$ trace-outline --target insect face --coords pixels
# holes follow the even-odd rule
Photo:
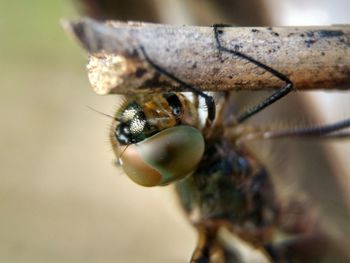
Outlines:
[[[116,119],[120,122],[115,126],[114,134],[116,139],[120,145],[127,145],[139,142],[153,135],[162,130],[179,125],[184,124],[197,127],[198,125],[198,119],[196,110],[191,102],[183,95],[179,93],[165,93],[161,94],[154,94],[150,95],[146,94],[136,96],[127,100],[116,113]]]
[[[204,152],[204,141],[201,132],[193,127],[198,127],[198,119],[197,112],[194,106],[184,95],[177,93],[162,93],[164,94],[140,95],[129,99],[121,106],[116,115],[116,120],[112,126],[110,139],[111,138],[113,149],[119,158],[121,165],[126,174],[135,182],[144,186],[148,186],[165,185],[175,180],[181,179],[192,172],[198,164]]]

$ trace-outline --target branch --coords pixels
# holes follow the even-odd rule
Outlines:
[[[142,91],[158,91],[181,90],[178,84],[155,71],[145,60],[140,49],[141,44],[153,62],[185,81],[195,85],[206,91],[263,90],[280,88],[281,82],[270,74],[243,59],[235,57],[231,54],[219,53],[216,46],[212,27],[182,26],[131,22],[127,23],[111,21],[102,23],[89,19],[82,19],[75,22],[65,22],[64,26],[81,44],[90,55],[88,67],[89,79],[96,93],[101,94],[119,93],[117,94],[136,93]],[[296,90],[327,89],[350,89],[350,25],[338,26],[306,27],[227,27],[223,28],[222,43],[224,47],[237,50],[275,69],[288,76],[294,82]]]

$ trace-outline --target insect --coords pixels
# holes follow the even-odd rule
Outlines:
[[[213,98],[196,87],[181,80],[153,62],[144,48],[140,47],[145,58],[157,71],[177,82],[195,95],[194,100],[190,100],[180,93],[172,92],[160,94],[134,95],[126,98],[126,102],[117,110],[110,134],[110,138],[115,152],[125,173],[136,183],[145,186],[157,186],[175,183],[178,196],[190,222],[198,230],[198,242],[191,259],[191,263],[210,262],[242,262],[237,252],[229,248],[220,238],[220,230],[224,228],[263,253],[264,257],[273,262],[319,262],[324,259],[332,260],[334,249],[326,236],[317,226],[317,222],[302,205],[291,200],[288,205],[282,205],[279,200],[269,174],[264,165],[246,146],[246,142],[253,139],[268,139],[284,137],[325,137],[350,126],[350,119],[327,125],[317,127],[281,130],[251,126],[244,123],[250,118],[289,93],[293,90],[293,83],[287,76],[245,54],[223,47],[220,40],[225,31],[225,25],[214,25],[213,34],[219,54],[226,53],[245,60],[266,71],[284,82],[283,86],[260,103],[227,120],[223,116],[228,110],[223,102],[218,110]],[[204,99],[208,112],[205,123],[201,123],[198,113],[198,98]],[[220,99],[229,100],[229,93],[224,93]],[[283,214],[293,214],[287,221]],[[343,259],[336,258],[337,263]]]

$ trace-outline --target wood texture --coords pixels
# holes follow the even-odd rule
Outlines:
[[[243,59],[227,53],[219,53],[216,46],[212,27],[181,26],[132,22],[127,23],[111,21],[103,23],[88,19],[82,19],[78,21],[64,23],[65,28],[72,33],[90,55],[88,69],[90,81],[96,93],[101,94],[117,93],[122,94],[144,91],[164,91],[182,89],[177,84],[155,71],[144,59],[139,47],[142,45],[151,59],[158,65],[179,78],[187,82],[195,85],[206,91],[261,90],[278,89],[282,83],[276,78],[262,69]],[[286,75],[294,82],[296,90],[327,89],[350,89],[350,25],[340,25],[338,26],[301,27],[224,27],[221,39],[224,47],[237,50],[277,70]]]

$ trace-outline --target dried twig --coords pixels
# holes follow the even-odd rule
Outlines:
[[[277,89],[282,84],[274,77],[248,62],[228,54],[219,54],[215,44],[214,36],[212,27],[178,26],[157,24],[112,22],[100,23],[86,18],[76,22],[65,22],[65,27],[75,36],[90,55],[90,59],[88,67],[90,80],[96,92],[100,94],[121,93],[132,93],[142,91],[163,91],[181,89],[178,84],[159,74],[144,60],[140,47],[142,45],[151,59],[163,68],[187,82],[200,87],[204,90],[217,91],[230,90],[254,90]],[[294,82],[296,90],[323,89],[341,89],[350,88],[350,25],[341,26],[303,27],[253,27],[223,27],[222,45],[228,48],[237,50],[266,64],[287,75]]]

